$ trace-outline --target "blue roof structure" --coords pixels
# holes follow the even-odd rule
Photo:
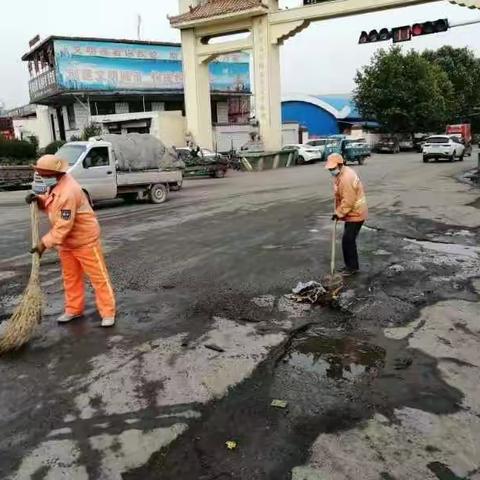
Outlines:
[[[354,102],[352,94],[314,95],[292,94],[283,95],[282,102],[282,122],[295,122],[306,128],[312,136],[325,136],[339,134],[344,130],[346,124],[355,125],[361,125],[368,128],[374,128],[379,126],[376,122],[368,122],[363,119]]]
[[[330,95],[313,95],[317,98],[330,105],[338,111],[340,112],[345,111],[348,109],[349,113],[347,118],[354,119],[360,119],[362,118],[358,110],[356,105],[353,101],[353,96],[350,94],[341,95],[339,94],[334,94]]]

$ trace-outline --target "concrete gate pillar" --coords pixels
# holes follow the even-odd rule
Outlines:
[[[256,117],[259,122],[259,130],[266,150],[280,150],[282,141],[281,100],[280,59],[280,44],[270,42],[270,31],[268,15],[253,18],[252,23],[253,45],[254,87],[255,113]]]
[[[209,75],[209,69],[208,62],[201,62],[197,54],[197,42],[194,29],[186,29],[181,31],[184,79],[184,91],[187,122],[187,129],[193,136],[196,143],[203,147],[213,149],[213,137]]]

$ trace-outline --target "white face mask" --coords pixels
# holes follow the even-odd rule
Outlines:
[[[337,166],[337,168],[333,170],[330,170],[331,175],[334,177],[338,176],[340,172],[340,170]]]
[[[56,177],[42,177],[42,180],[45,185],[46,185],[47,189],[50,188],[52,188],[57,185],[58,181]]]

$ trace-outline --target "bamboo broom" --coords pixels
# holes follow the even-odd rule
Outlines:
[[[8,321],[4,335],[0,339],[0,354],[12,351],[17,350],[27,343],[31,338],[37,325],[40,323],[42,307],[42,297],[40,285],[40,258],[37,252],[32,255],[32,264],[30,278],[28,284],[21,301]],[[36,202],[32,202],[30,206],[31,219],[32,242],[34,247],[38,245],[39,239],[39,220],[38,207]]]

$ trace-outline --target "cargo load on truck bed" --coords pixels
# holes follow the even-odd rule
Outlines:
[[[178,157],[174,150],[165,146],[160,140],[149,134],[130,133],[125,135],[108,134],[97,137],[96,140],[102,140],[111,143],[116,164],[117,170],[122,171],[139,171],[152,169],[169,170],[182,169],[186,166]]]

